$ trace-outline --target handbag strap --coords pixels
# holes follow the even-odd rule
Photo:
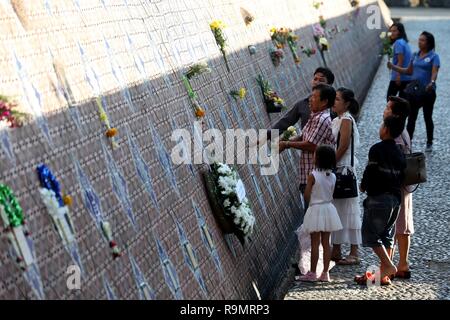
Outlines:
[[[413,193],[419,188],[420,184],[419,182],[414,189],[415,190],[410,191],[405,188],[405,186],[402,187],[405,192],[407,193],[411,193],[411,194]]]
[[[354,138],[353,119],[349,119],[351,120],[352,131],[351,136],[351,166],[353,169],[354,165]],[[337,139],[337,143],[336,150],[339,148],[340,136],[341,138],[340,132],[340,128],[339,130]]]
[[[353,169],[354,166],[354,135],[353,130],[354,132],[353,125],[353,119],[352,121],[352,125],[351,123],[352,127],[351,140],[351,165]]]
[[[412,154],[412,147],[410,146],[408,146],[407,142],[403,135],[403,131],[401,135],[400,135],[404,143],[405,147],[409,148],[409,154]]]

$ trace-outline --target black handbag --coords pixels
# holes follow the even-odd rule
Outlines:
[[[413,80],[405,87],[404,92],[407,98],[410,102],[418,104],[419,103],[424,100],[427,94],[426,87],[418,80]]]
[[[336,182],[334,191],[333,196],[334,199],[338,199],[353,198],[358,196],[357,178],[352,170],[347,170],[346,174],[344,174],[337,168],[335,172],[336,178]],[[352,123],[351,146],[351,166],[353,170],[354,166],[354,143],[353,124],[353,120]],[[340,137],[340,132],[338,134],[337,147],[338,149]]]
[[[409,153],[405,153],[406,167],[404,170],[404,176],[403,185],[406,186],[417,185],[413,192],[417,189],[418,185],[427,181],[426,161],[426,157],[424,153],[418,152],[413,153],[410,151]],[[401,135],[405,145],[407,145],[403,135]]]
[[[406,162],[406,167],[404,171],[404,185],[408,186],[409,185],[413,185],[423,183],[427,181],[426,162],[425,163],[426,158],[425,154],[421,152],[414,152],[416,153],[405,154]]]
[[[405,88],[403,91],[405,95],[405,97],[410,103],[417,104],[420,108],[421,103],[427,99],[428,93],[426,89],[426,86],[422,84],[419,80],[415,79],[417,80],[412,80]],[[416,52],[415,52],[412,58],[413,62],[416,58],[420,55]],[[434,59],[434,55],[432,55],[431,59]]]

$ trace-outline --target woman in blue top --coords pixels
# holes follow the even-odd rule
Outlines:
[[[391,40],[393,44],[393,50],[394,54],[392,64],[402,68],[407,68],[411,59],[412,55],[404,25],[401,23],[394,23],[390,28],[391,36]],[[397,96],[398,93],[400,97],[404,97],[403,89],[410,83],[411,77],[406,74],[401,74],[393,70],[392,69],[391,75],[391,79],[388,90],[387,95],[388,101],[390,96]]]
[[[427,142],[426,151],[432,151],[433,136],[434,126],[432,118],[433,109],[436,98],[436,82],[440,66],[440,60],[439,56],[435,51],[435,38],[431,33],[424,31],[420,36],[418,41],[419,51],[414,53],[408,68],[402,68],[394,65],[388,61],[388,68],[392,69],[402,74],[407,74],[412,75],[412,80],[417,80],[419,86],[423,88],[423,93],[417,98],[408,97],[411,107],[411,111],[408,119],[407,130],[412,140],[415,127],[415,123],[417,118],[420,107],[423,107],[424,118],[426,126],[427,136]]]

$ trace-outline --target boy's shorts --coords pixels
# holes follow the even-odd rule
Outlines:
[[[364,213],[361,232],[362,232],[362,241],[364,247],[379,247],[383,245],[386,248],[392,248],[394,244],[395,227],[395,223],[397,219],[400,207],[400,200],[395,196],[388,193],[376,196],[369,196],[363,201]]]

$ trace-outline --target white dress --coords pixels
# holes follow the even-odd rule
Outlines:
[[[339,230],[343,228],[335,206],[333,204],[333,194],[336,178],[334,174],[330,171],[319,171],[315,169],[312,173],[315,179],[315,182],[312,188],[310,203],[305,215],[303,223],[303,228],[307,233],[318,232],[331,232]]]
[[[311,264],[310,266],[311,260],[311,238],[310,234],[304,230],[303,225],[301,225],[296,231],[297,237],[299,242],[300,256],[298,263],[298,266],[301,274],[304,275],[310,270]],[[323,259],[323,248],[321,243],[319,246],[319,257],[318,262],[316,268],[316,274],[321,274],[324,268]],[[329,271],[335,266],[335,262],[331,261],[329,263]]]
[[[310,270],[311,248],[311,238],[310,233],[316,231],[330,231],[342,228],[339,218],[335,208],[332,203],[332,196],[336,179],[334,174],[330,172],[328,177],[325,172],[314,170],[312,173],[316,179],[312,189],[310,204],[304,218],[303,224],[296,230],[297,236],[299,241],[300,255],[298,266],[302,274],[306,274]],[[316,269],[316,273],[321,273],[323,270],[323,248],[321,243],[319,249],[319,258]],[[329,270],[336,264],[332,261],[330,261]]]
[[[359,202],[359,194],[357,197],[344,199],[334,199],[333,203],[336,208],[342,224],[343,225],[343,229],[332,233],[331,238],[331,242],[334,244],[348,244],[359,245],[362,243],[361,230],[362,221],[361,220],[361,212]],[[343,118],[351,120],[353,125],[354,145],[354,153],[359,146],[359,132],[355,121],[351,115],[347,112],[340,117],[333,119],[332,124],[332,130],[333,134],[337,140]],[[355,155],[354,162],[354,167],[351,166],[351,142],[348,148],[337,164],[338,169],[352,170],[356,176],[356,170],[357,160]]]

